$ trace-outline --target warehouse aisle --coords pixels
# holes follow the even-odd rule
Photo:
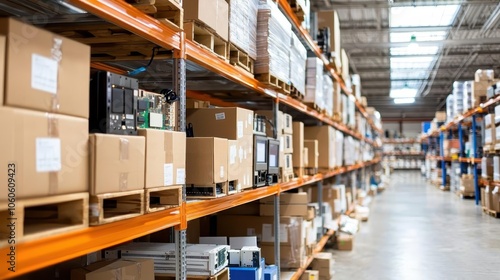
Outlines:
[[[463,200],[448,192],[443,192],[428,184],[419,172],[399,171],[391,176],[391,186],[371,203],[370,221],[362,224],[360,232],[356,236],[353,252],[334,251],[335,261],[335,279],[399,279],[482,279],[498,279],[498,258],[500,254],[500,220],[481,214],[481,207],[476,207],[473,200]]]

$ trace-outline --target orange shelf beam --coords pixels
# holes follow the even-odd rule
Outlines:
[[[177,207],[129,219],[85,229],[66,234],[45,238],[16,245],[16,272],[12,273],[5,268],[6,263],[2,262],[0,274],[0,279],[4,279],[11,278],[75,258],[88,253],[93,252],[131,240],[160,230],[179,225],[181,220],[180,213],[180,208]],[[0,254],[5,257],[9,252],[8,248],[0,248]]]
[[[150,16],[145,14],[134,7],[128,4],[124,1],[110,0],[69,0],[68,2],[105,20],[123,28],[162,47],[169,49],[174,49],[179,50],[181,47],[182,41],[179,33]]]

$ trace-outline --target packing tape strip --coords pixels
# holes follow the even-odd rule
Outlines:
[[[53,114],[58,113],[60,105],[59,106],[58,89],[52,97],[51,104],[51,111],[47,114],[48,128],[48,137],[58,138],[59,136],[58,118]],[[58,65],[62,59],[62,49],[61,51],[62,43],[62,38],[53,38],[53,46],[51,50],[51,54],[53,59],[57,61]],[[49,194],[56,194],[58,190],[58,173],[61,171],[50,171],[49,174]],[[56,86],[59,87],[59,84]]]
[[[124,161],[129,160],[129,149],[130,147],[129,140],[124,138],[120,138],[120,150],[119,157],[120,161]],[[124,191],[128,189],[128,172],[123,172],[119,174],[119,187],[120,191]]]

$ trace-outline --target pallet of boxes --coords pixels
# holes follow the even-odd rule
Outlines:
[[[89,115],[89,78],[90,47],[14,19],[3,18],[0,21],[0,111],[2,130],[0,137],[0,159],[1,167],[0,178],[4,185],[0,192],[0,217],[5,221],[9,219],[15,220],[15,227],[4,226],[0,230],[0,246],[27,241],[69,232],[88,227],[89,189],[88,121]],[[28,40],[25,30],[30,30]]]
[[[229,0],[229,47],[230,63],[238,67],[243,69],[253,76],[255,64],[257,56],[256,42],[257,40],[257,18],[259,2],[258,0],[241,1],[235,0]]]

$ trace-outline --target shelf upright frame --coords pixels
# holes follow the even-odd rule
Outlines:
[[[446,162],[444,159],[444,146],[445,134],[443,130],[441,130],[440,133],[439,141],[440,147],[441,165],[442,173],[442,187],[445,188],[446,186]]]
[[[477,154],[477,134],[476,132],[477,128],[477,124],[476,115],[473,115],[472,118],[472,145],[473,155],[474,159],[476,159],[478,155]],[[473,170],[475,197],[475,204],[479,206],[479,201],[480,193],[478,181],[478,173],[477,164],[475,160],[474,161],[472,165],[473,169]]]
[[[177,115],[177,131],[186,132],[186,62],[181,47],[181,51],[175,53],[175,57],[173,60],[173,72],[172,79],[173,89],[179,99],[179,103]],[[186,186],[185,183],[182,187],[181,225],[176,227],[174,231],[175,238],[176,254],[176,279],[187,280],[187,263],[186,256],[187,234],[186,235],[187,222],[185,213],[186,205]]]
[[[458,124],[458,131],[460,148],[459,155],[460,158],[465,158],[465,150],[464,133],[462,125],[462,121],[461,120]],[[467,163],[463,162],[460,163],[461,170],[461,174],[463,174],[467,173]]]
[[[280,279],[281,272],[280,259],[280,188],[274,196],[274,250],[275,264],[277,267],[277,279]],[[273,128],[273,135],[274,139],[278,139],[278,128],[279,102],[279,98],[275,98],[277,99],[273,99],[273,124],[272,122]]]

